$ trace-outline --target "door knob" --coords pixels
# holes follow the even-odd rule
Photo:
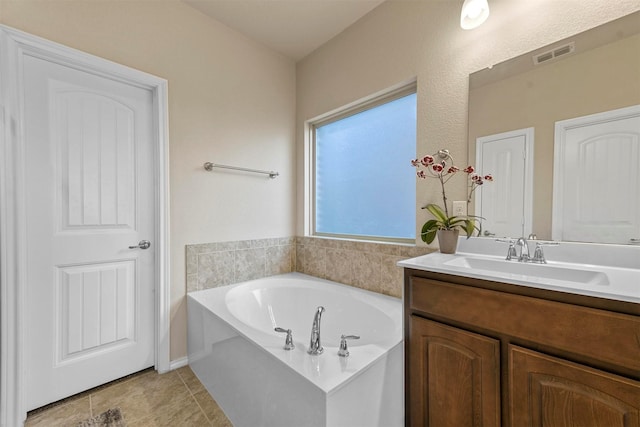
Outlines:
[[[151,243],[147,240],[141,240],[138,245],[134,246],[129,246],[129,249],[137,249],[135,248],[144,249],[142,250],[148,249],[151,245]]]

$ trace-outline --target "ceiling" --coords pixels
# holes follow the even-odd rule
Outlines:
[[[296,61],[301,59],[348,27],[385,0],[184,0],[188,5],[257,41],[275,50]]]

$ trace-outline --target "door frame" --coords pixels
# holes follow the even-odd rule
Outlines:
[[[0,24],[0,426],[21,426],[26,417],[25,400],[25,289],[27,268],[26,249],[26,227],[25,176],[33,165],[25,158],[23,96],[23,60],[25,56],[31,56],[149,90],[153,93],[154,145],[154,210],[156,225],[153,238],[156,247],[154,267],[156,276],[154,309],[155,313],[155,369],[162,373],[170,370],[170,346],[169,223],[168,109],[166,80],[23,32]]]

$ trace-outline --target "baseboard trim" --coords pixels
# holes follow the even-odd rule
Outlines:
[[[170,361],[169,366],[169,370],[171,371],[188,365],[188,357],[187,356],[173,360]]]

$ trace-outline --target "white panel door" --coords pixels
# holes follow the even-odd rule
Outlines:
[[[486,184],[476,190],[475,214],[483,218],[482,225],[485,232],[496,237],[516,237],[525,236],[531,233],[532,179],[533,146],[534,132],[533,127],[479,138],[476,141],[476,163],[479,173],[492,174],[494,181]]]
[[[151,366],[154,362],[154,245],[147,249],[128,248],[154,236],[153,125],[152,94],[149,90],[30,56],[24,56],[24,82],[25,152],[29,166],[25,175],[26,190],[27,261],[25,327],[26,407],[30,410]]]
[[[640,240],[640,105],[563,121],[556,123],[554,166],[554,187],[552,235],[554,240],[627,244]]]

